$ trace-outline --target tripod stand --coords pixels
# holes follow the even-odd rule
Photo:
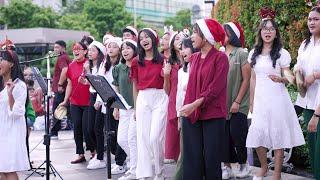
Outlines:
[[[49,64],[47,64],[47,71],[48,69],[47,77],[46,79],[47,83],[45,82],[43,77],[41,75],[40,71],[35,67],[32,68],[34,74],[36,79],[38,82],[44,94],[45,98],[46,107],[45,124],[45,133],[43,141],[43,143],[46,147],[46,159],[39,167],[34,170],[32,174],[29,175],[26,179],[27,179],[37,172],[37,170],[42,168],[41,167],[45,164],[46,165],[45,170],[46,180],[50,180],[50,176],[51,172],[56,178],[56,174],[63,180],[63,179],[51,163],[50,158],[50,143],[51,137],[49,133],[50,123],[50,112],[49,114],[50,109],[49,102],[51,97],[50,90],[50,68],[48,68]],[[47,63],[49,63],[49,59],[50,57],[48,55],[47,59],[48,57]]]

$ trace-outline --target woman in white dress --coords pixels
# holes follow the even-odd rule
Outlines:
[[[17,54],[10,50],[0,51],[0,121],[0,158],[0,172],[1,180],[18,180],[17,171],[27,170],[30,168],[27,151],[26,142],[26,129],[25,108],[27,97],[27,89],[26,84],[22,81],[24,80],[22,72],[20,68]]]
[[[275,167],[273,176],[273,180],[277,180],[281,179],[281,171],[283,159],[283,149],[298,146],[305,144],[304,138],[291,100],[285,85],[289,81],[284,77],[282,75],[284,71],[290,71],[289,68],[291,60],[290,55],[282,46],[279,30],[275,21],[271,18],[267,18],[262,20],[258,30],[257,42],[253,50],[249,54],[248,60],[253,69],[252,71],[250,93],[250,109],[252,113],[252,123],[249,129],[246,144],[247,147],[256,149],[261,165],[261,170],[254,176],[253,180],[262,180],[268,171],[267,166],[267,148],[274,150],[275,156]]]

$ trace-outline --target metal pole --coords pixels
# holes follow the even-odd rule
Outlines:
[[[133,0],[133,4],[134,14],[134,27],[137,28],[137,23],[136,10],[136,5],[135,0]]]

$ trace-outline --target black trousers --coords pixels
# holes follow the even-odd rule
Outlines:
[[[91,142],[89,138],[87,137],[88,135],[89,134],[85,133],[87,128],[88,114],[88,106],[84,106],[72,105],[71,103],[70,108],[71,116],[74,123],[74,137],[76,145],[76,154],[84,154],[83,141],[83,139],[85,139],[87,148],[92,147],[93,147]],[[94,151],[94,149],[89,149],[90,151]]]
[[[95,126],[97,117],[95,116],[99,115],[96,113],[98,112],[94,107],[94,105],[96,101],[97,93],[90,93],[90,104],[88,108],[88,130],[87,128],[88,133],[88,137],[91,143],[92,143],[92,147],[88,147],[88,149],[96,149],[97,145],[97,143],[95,131]]]
[[[110,138],[111,145],[110,148],[111,153],[115,155],[115,161],[117,165],[121,166],[123,165],[125,161],[127,156],[125,152],[119,145],[117,142],[117,134],[119,121],[114,119],[113,114],[113,109],[109,109],[111,110],[107,110],[108,119],[110,123],[110,130],[114,132]]]
[[[225,150],[222,152],[225,152],[224,162],[229,163],[234,163],[238,162],[240,164],[245,164],[247,160],[247,155],[246,140],[248,132],[248,124],[247,117],[245,114],[238,112],[239,113],[234,113],[228,121],[226,121],[226,127],[225,125],[226,131],[226,137]]]
[[[193,124],[186,118],[183,118],[182,124],[183,132],[183,154],[184,158],[182,163],[183,173],[183,180],[200,180],[204,179],[209,180],[218,180],[222,179],[222,175],[221,166],[222,158],[221,156],[223,140],[224,133],[225,119],[213,119],[202,121],[200,120]]]
[[[96,141],[96,147],[97,155],[97,159],[102,160],[103,160],[104,156],[104,144],[105,146],[104,137],[104,132],[105,118],[105,114],[101,113],[101,109],[96,112],[96,117],[94,126],[94,130]]]

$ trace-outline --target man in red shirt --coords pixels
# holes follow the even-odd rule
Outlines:
[[[52,111],[54,112],[55,110],[58,106],[64,99],[65,95],[66,83],[67,85],[66,78],[66,74],[68,67],[68,66],[71,61],[69,57],[66,52],[66,44],[63,40],[59,40],[55,42],[54,47],[54,52],[59,55],[56,62],[54,70],[52,86],[52,90],[55,94],[53,103],[53,107]],[[51,130],[51,135],[54,139],[58,137],[58,131],[60,130],[61,126],[61,121],[58,120],[53,117],[53,126]]]

